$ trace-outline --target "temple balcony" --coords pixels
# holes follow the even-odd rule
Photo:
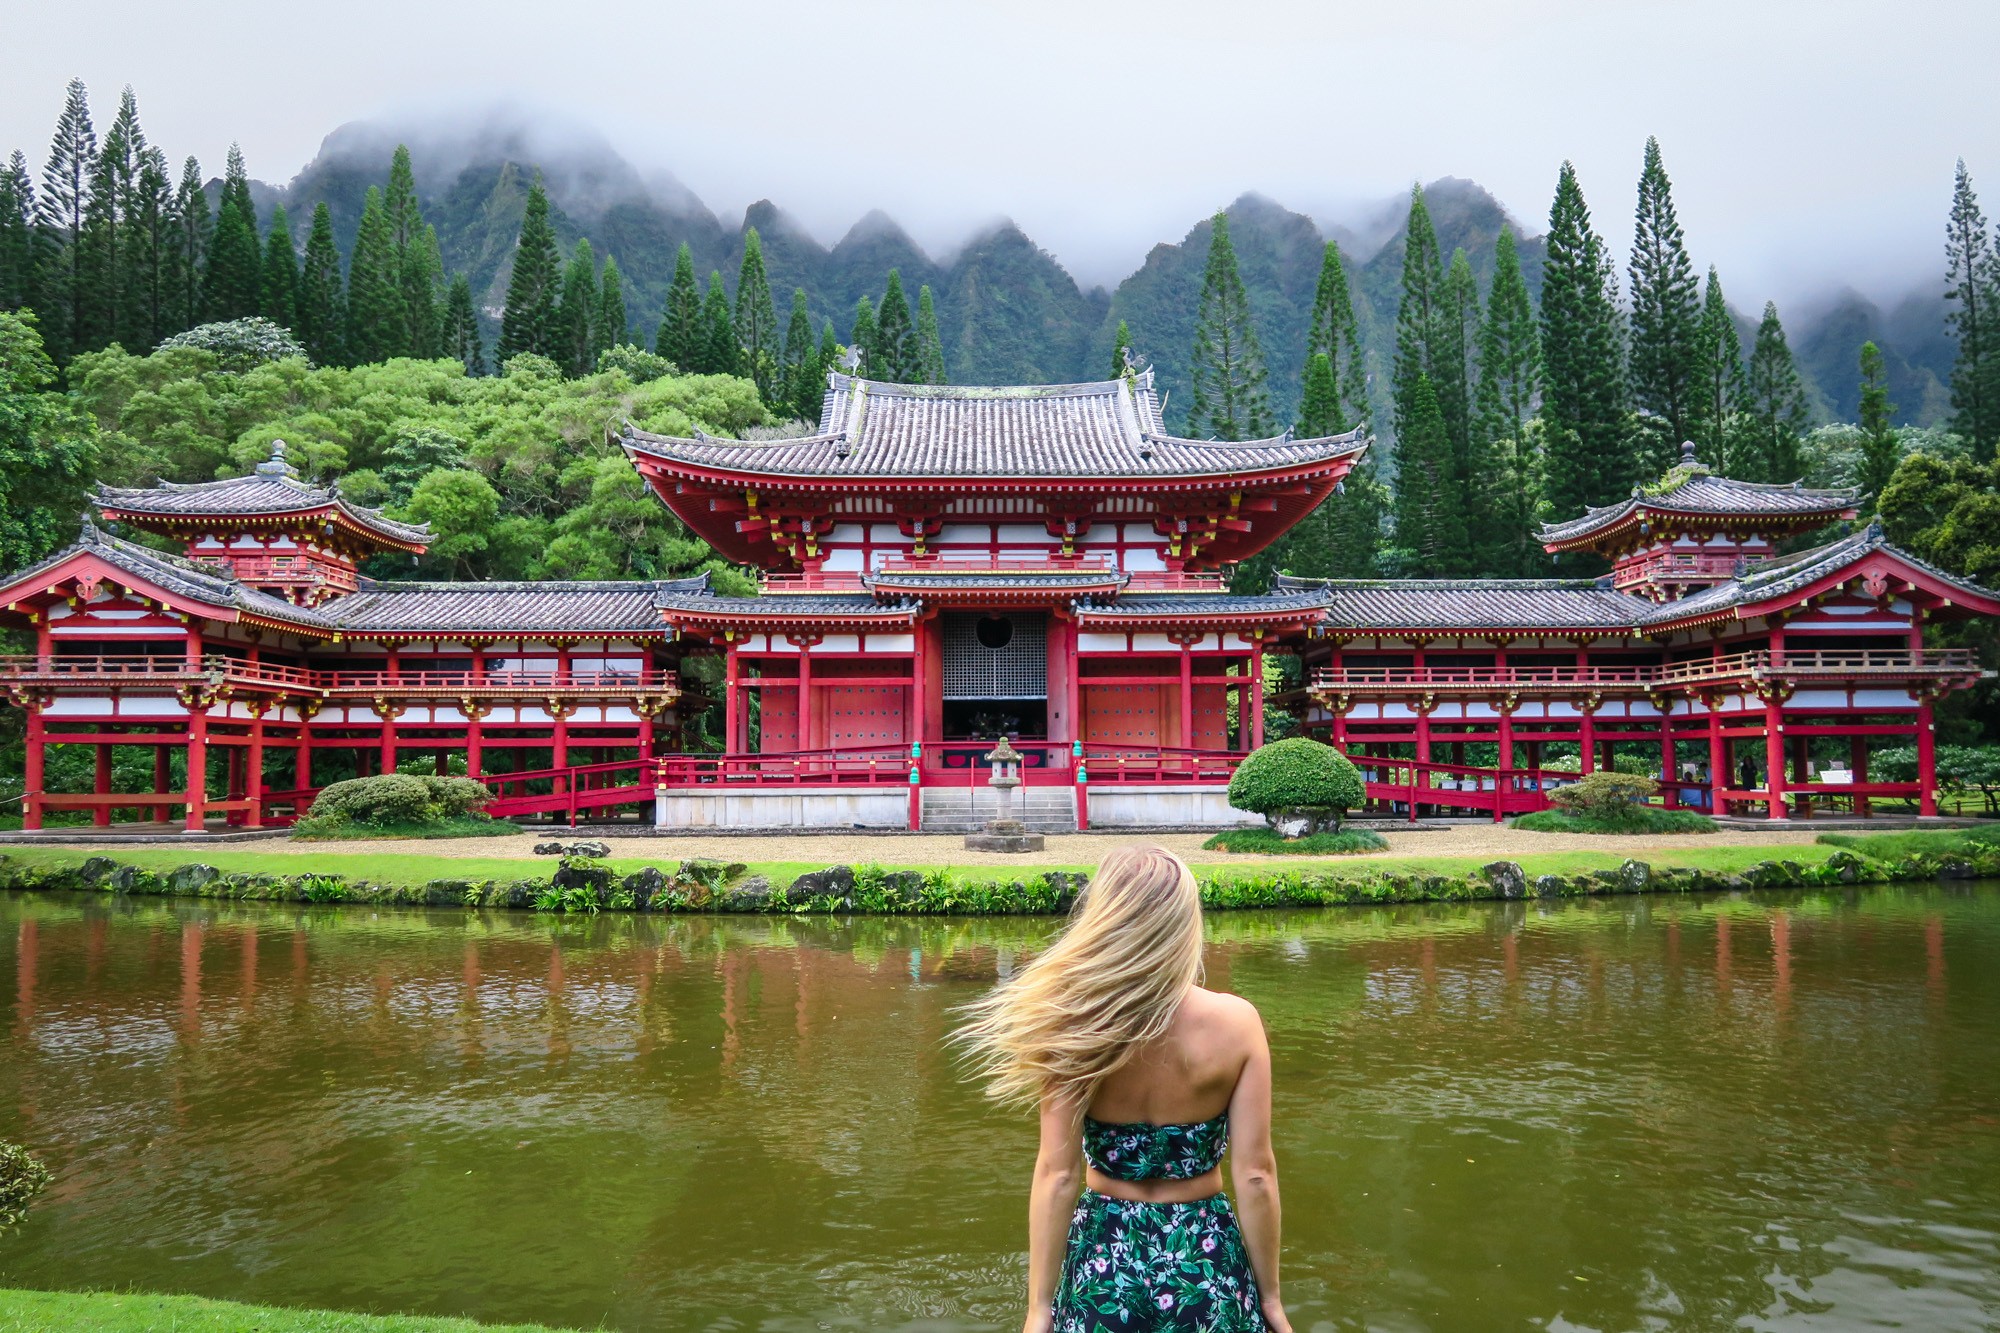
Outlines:
[[[1320,696],[1523,693],[1624,692],[1636,694],[1717,684],[1774,681],[1794,683],[1938,681],[1960,689],[1983,676],[1974,650],[1962,648],[1758,651],[1655,665],[1591,666],[1317,667],[1308,676],[1309,691]]]
[[[1124,571],[1109,553],[1004,555],[957,551],[920,555],[881,556],[867,572],[823,570],[763,576],[761,590],[765,594],[895,592],[957,591],[968,592],[1001,587],[1178,593],[1227,592],[1227,577],[1218,573],[1190,573],[1170,570]]]
[[[624,696],[680,694],[677,672],[653,669],[619,670],[474,671],[470,670],[320,670],[209,654],[195,663],[183,655],[51,655],[0,655],[0,684],[79,691],[143,687],[174,689],[192,685],[230,686],[257,691],[323,698],[390,694],[400,697],[504,697],[558,695]]]
[[[1618,565],[1612,572],[1612,586],[1621,591],[1633,591],[1651,585],[1679,588],[1710,585],[1727,581],[1740,573],[1744,558],[1740,552],[1669,552]]]

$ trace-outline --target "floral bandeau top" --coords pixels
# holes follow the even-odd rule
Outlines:
[[[1083,1122],[1083,1147],[1088,1163],[1104,1175],[1123,1181],[1194,1179],[1217,1167],[1227,1144],[1228,1124],[1226,1111],[1210,1120],[1189,1124],[1107,1123],[1086,1116]]]

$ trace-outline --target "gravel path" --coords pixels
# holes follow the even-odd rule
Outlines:
[[[1049,835],[1044,854],[1023,856],[966,851],[958,835],[858,835],[841,833],[752,836],[683,835],[608,839],[615,857],[666,860],[701,856],[736,861],[774,861],[837,864],[971,865],[994,866],[1093,864],[1119,842],[1142,841],[1161,845],[1194,863],[1284,864],[1291,859],[1202,850],[1205,833],[1128,834],[1109,832]],[[1726,829],[1707,835],[1633,835],[1614,839],[1578,834],[1537,833],[1484,823],[1408,832],[1386,831],[1390,851],[1374,856],[1444,856],[1501,859],[1539,853],[1578,850],[1629,852],[1716,846],[1774,846],[1812,843],[1817,831],[1807,828],[1774,831]],[[221,844],[185,844],[186,848],[318,856],[346,852],[440,858],[471,857],[531,857],[534,843],[568,837],[567,830],[549,830],[515,836],[443,840],[397,840],[339,843],[303,843],[279,837]],[[78,841],[59,845],[118,855],[118,848]],[[1352,856],[1341,861],[1367,861],[1372,856]]]

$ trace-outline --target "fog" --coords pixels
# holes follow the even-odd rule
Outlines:
[[[723,4],[609,2],[578,8],[493,0],[476,5],[365,0],[303,10],[197,0],[172,7],[104,0],[87,9],[0,0],[10,78],[0,84],[0,152],[20,146],[38,166],[69,76],[87,81],[100,129],[130,82],[151,140],[218,172],[230,140],[240,141],[254,176],[279,184],[302,168],[334,127],[366,118],[456,128],[504,103],[552,137],[596,132],[650,179],[667,172],[728,221],[767,196],[829,243],[873,207],[888,211],[929,251],[947,253],[999,217],[1011,218],[1086,284],[1114,283],[1202,215],[1252,189],[1322,221],[1380,237],[1384,205],[1417,181],[1455,174],[1484,184],[1530,232],[1540,232],[1560,161],[1574,160],[1601,231],[1623,248],[1645,136],[1660,136],[1695,262],[1720,265],[1733,302],[1745,307],[1851,286],[1880,299],[1937,278],[1953,162],[1962,155],[2000,212],[2000,96],[1987,68],[2000,44],[2000,6],[1985,0],[1768,4],[1768,0],[1520,0],[1508,5],[1445,0],[1112,4],[1049,0]]]

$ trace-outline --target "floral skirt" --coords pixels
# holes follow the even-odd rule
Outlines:
[[[1262,1333],[1266,1326],[1240,1230],[1225,1194],[1185,1203],[1151,1203],[1122,1200],[1085,1190],[1072,1218],[1063,1268],[1054,1303],[1054,1328],[1060,1333]]]

